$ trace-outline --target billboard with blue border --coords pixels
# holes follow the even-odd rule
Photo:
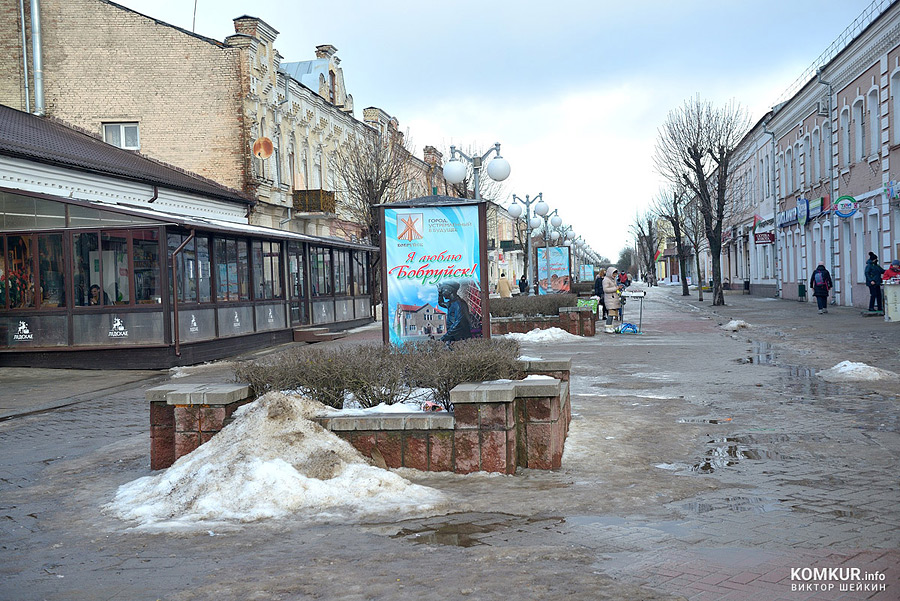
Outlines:
[[[552,294],[569,293],[571,289],[571,281],[569,252],[570,248],[566,246],[554,246],[556,247],[537,248],[538,294]]]
[[[392,344],[402,344],[409,341],[430,339],[451,342],[483,335],[481,282],[484,268],[481,261],[479,205],[456,205],[452,206],[420,206],[384,209],[385,326]]]

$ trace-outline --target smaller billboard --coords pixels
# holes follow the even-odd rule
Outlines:
[[[566,246],[536,248],[538,283],[538,294],[554,294],[569,293],[571,289],[570,258],[570,248]]]

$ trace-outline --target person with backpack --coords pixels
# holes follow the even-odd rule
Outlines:
[[[882,292],[881,288],[883,269],[878,263],[878,257],[873,252],[869,252],[869,257],[864,271],[866,282],[870,292],[870,296],[868,312],[883,312]]]
[[[833,286],[833,282],[830,274],[825,267],[824,262],[820,261],[810,280],[810,287],[813,291],[813,296],[816,298],[819,314],[827,313],[827,307],[828,297]]]

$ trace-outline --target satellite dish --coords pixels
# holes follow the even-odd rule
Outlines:
[[[260,159],[267,159],[273,154],[274,150],[273,142],[267,137],[261,137],[253,143],[252,150],[254,156]]]

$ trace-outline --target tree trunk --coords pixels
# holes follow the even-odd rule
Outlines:
[[[702,302],[703,300],[703,283],[701,273],[700,252],[695,252],[697,272],[698,292],[698,300]]]
[[[678,259],[679,261],[680,277],[682,285],[682,296],[689,296],[689,289],[688,284],[686,278],[686,271],[687,261],[686,257],[682,253],[680,248],[679,250],[679,255]]]
[[[723,286],[722,288],[721,267],[721,247],[718,252],[711,251],[712,257],[712,268],[713,272],[712,276],[713,282],[713,306],[724,306],[725,304]]]

